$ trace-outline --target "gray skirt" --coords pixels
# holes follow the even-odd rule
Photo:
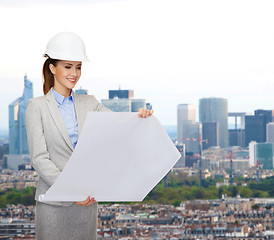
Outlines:
[[[63,206],[51,205],[39,202],[36,201],[36,215],[35,219],[36,225],[36,239],[39,240],[95,240],[97,235],[97,207],[98,203],[96,202],[89,206],[82,206],[74,204],[70,206]]]

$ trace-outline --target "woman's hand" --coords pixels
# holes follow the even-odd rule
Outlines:
[[[154,111],[152,110],[148,110],[141,108],[138,110],[139,115],[138,113],[138,117],[141,118],[147,118],[147,117],[152,115]]]
[[[87,196],[89,197],[84,201],[76,202],[77,205],[88,206],[94,203],[95,202],[97,201],[93,198],[95,197],[91,198],[91,196]]]

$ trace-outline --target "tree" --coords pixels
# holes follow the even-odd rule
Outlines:
[[[243,187],[241,188],[240,188],[239,192],[241,197],[245,197],[250,198],[252,195],[252,190],[248,187]]]

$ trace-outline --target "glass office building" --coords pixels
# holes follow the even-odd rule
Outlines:
[[[257,143],[256,146],[256,159],[260,165],[263,165],[263,169],[273,169],[273,144],[271,143]]]
[[[203,123],[210,122],[216,122],[218,127],[218,142],[220,147],[223,148],[228,147],[229,143],[228,130],[228,100],[223,98],[203,98],[199,100],[199,121]]]
[[[32,82],[27,79],[27,75],[24,78],[24,88],[23,95],[15,100],[11,103],[9,105],[9,154],[29,154],[28,146],[27,141],[26,127],[25,116],[26,108],[28,100],[33,97],[33,86]]]

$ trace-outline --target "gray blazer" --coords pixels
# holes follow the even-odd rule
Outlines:
[[[68,132],[58,108],[58,107],[51,89],[46,95],[39,97],[30,99],[27,104],[26,113],[26,122],[27,136],[31,163],[34,168],[40,177],[36,191],[35,200],[38,201],[39,195],[44,194],[59,176],[74,150],[69,137]],[[79,138],[85,119],[87,111],[111,111],[104,106],[92,95],[78,95],[73,91],[75,102],[75,107],[78,123],[78,138]],[[47,202],[48,204],[66,206],[73,204],[73,202]]]

